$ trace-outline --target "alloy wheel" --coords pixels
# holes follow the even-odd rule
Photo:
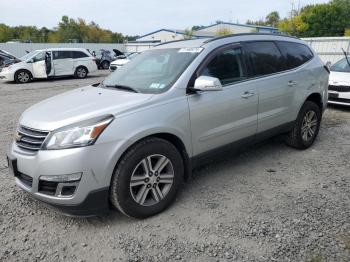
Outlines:
[[[24,72],[20,72],[17,77],[18,79],[21,83],[25,83],[29,81],[30,77],[28,73]]]
[[[166,157],[162,155],[157,154],[148,156],[141,160],[136,166],[132,174],[130,181],[130,192],[135,202],[143,206],[151,206],[156,204],[160,202],[169,192],[173,184],[174,180],[174,171],[173,166],[170,160]]]
[[[86,70],[83,68],[78,68],[77,70],[77,74],[79,78],[84,78],[86,75]]]
[[[307,142],[311,140],[314,136],[316,132],[317,128],[318,122],[317,114],[313,111],[308,111],[305,115],[302,122],[301,133],[302,139]]]

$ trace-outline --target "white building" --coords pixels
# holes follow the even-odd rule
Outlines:
[[[278,29],[273,27],[250,25],[246,25],[222,22],[202,28],[196,31],[192,32],[194,38],[201,38],[214,37],[218,35],[222,32],[225,32],[225,34],[230,34],[249,33],[256,32],[273,33],[277,33]],[[165,42],[177,40],[182,40],[186,38],[186,31],[184,30],[165,29],[161,29],[141,36],[136,39],[137,42]]]

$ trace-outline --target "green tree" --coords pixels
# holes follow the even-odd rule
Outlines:
[[[266,24],[273,27],[277,27],[280,20],[280,16],[278,12],[276,11],[274,11],[270,13],[266,16]]]
[[[191,29],[185,29],[184,38],[185,39],[192,39],[194,34],[194,31]]]
[[[11,38],[11,28],[8,26],[4,24],[0,24],[0,42],[5,42],[10,40]]]

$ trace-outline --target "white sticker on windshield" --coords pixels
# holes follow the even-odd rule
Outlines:
[[[202,48],[182,48],[177,52],[180,53],[199,53],[204,49]]]
[[[149,88],[156,89],[163,89],[165,86],[165,84],[156,83],[152,83]]]

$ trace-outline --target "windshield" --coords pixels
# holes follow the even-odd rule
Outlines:
[[[113,73],[104,80],[103,85],[105,87],[122,86],[130,87],[138,92],[155,94],[167,91],[199,53],[202,49],[201,48],[191,49],[178,49],[174,48],[172,49],[157,49],[146,51],[138,55],[128,63]]]
[[[33,57],[39,52],[41,51],[35,50],[37,51],[33,51],[29,53],[28,53],[20,58],[20,60],[25,61],[26,61]]]
[[[350,67],[346,59],[347,58],[343,58],[343,59],[339,61],[332,66],[331,66],[330,70],[332,71],[341,72],[350,72]],[[350,57],[349,60],[350,62]]]

